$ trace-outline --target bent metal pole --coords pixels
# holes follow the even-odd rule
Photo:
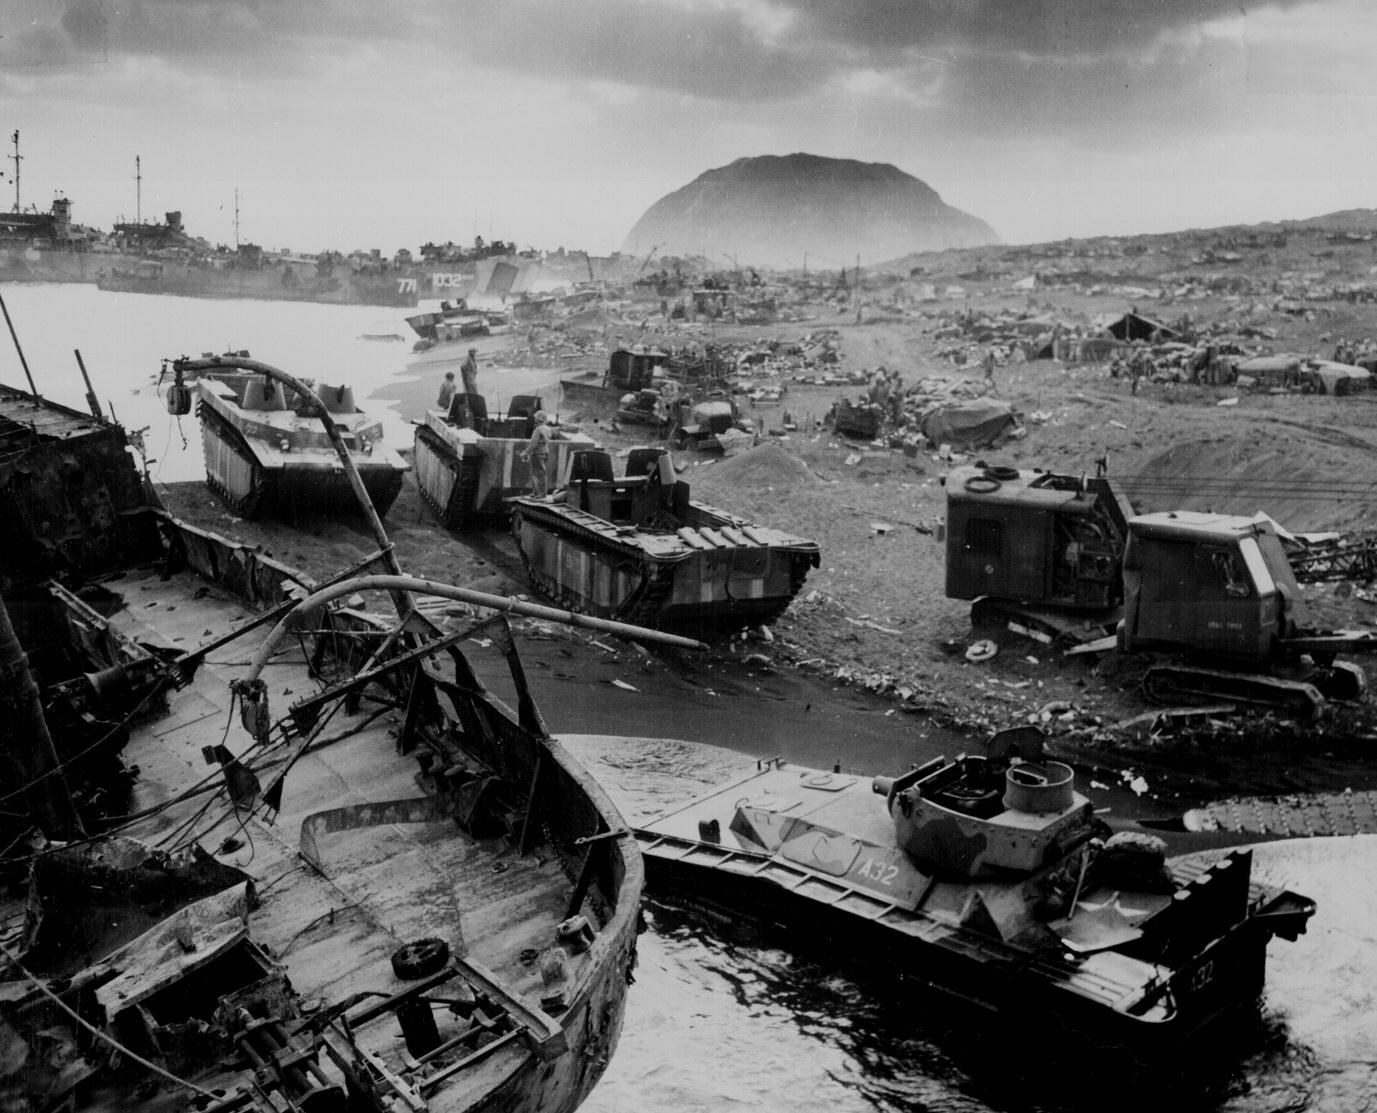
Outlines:
[[[231,355],[195,359],[181,358],[174,361],[174,369],[183,372],[209,371],[231,367],[262,374],[285,385],[307,400],[314,416],[319,419],[339,458],[346,476],[376,541],[386,568],[395,577],[402,578],[402,571],[381,521],[339,431],[323,402],[310,387],[290,374],[257,360]],[[403,617],[412,610],[409,598],[394,593],[394,602]]]
[[[437,596],[499,611],[564,623],[637,640],[651,641],[676,647],[700,650],[707,649],[702,642],[633,625],[584,615],[438,582],[404,576],[371,575],[348,580],[323,588],[304,599],[278,623],[255,653],[243,683],[257,678],[286,634],[300,620],[293,617],[308,613],[333,599],[362,591],[381,590]]]

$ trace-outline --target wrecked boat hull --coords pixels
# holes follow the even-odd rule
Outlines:
[[[150,503],[115,425],[0,390],[15,452],[9,463],[39,476],[2,552],[10,581],[6,599],[33,637],[51,688],[91,723],[102,752],[58,742],[62,786],[93,838],[49,848],[16,899],[31,912],[28,930],[7,940],[3,992],[12,1063],[4,1081],[15,1108],[81,1108],[90,1103],[203,1110],[282,1109],[356,1113],[574,1111],[600,1078],[619,1040],[639,929],[644,866],[623,821],[598,784],[548,734],[530,694],[505,612],[445,631],[399,601],[395,620],[355,609],[371,581],[352,577],[391,553],[387,543],[324,588],[262,551],[186,525]],[[459,646],[476,640],[506,658],[513,706],[491,694]],[[51,583],[54,542],[65,542],[72,583],[99,573],[109,584],[80,595]],[[0,824],[61,830],[41,800],[31,816],[7,812]],[[276,622],[255,654],[217,651]],[[292,702],[275,718],[260,671],[271,664],[272,697]],[[58,538],[49,535],[51,509],[73,499]],[[410,579],[401,591],[461,590]]]
[[[369,1109],[379,1078],[396,1080],[398,1100],[423,1100],[433,1112],[510,1113],[538,1108],[573,1113],[598,1081],[617,1047],[636,950],[644,872],[637,847],[602,789],[557,742],[536,729],[538,715],[518,678],[518,708],[510,710],[489,696],[469,701],[464,717],[473,746],[461,752],[444,736],[433,736],[409,757],[395,755],[396,741],[382,728],[335,740],[327,757],[298,765],[274,823],[233,820],[208,845],[236,832],[256,848],[243,870],[256,889],[236,936],[257,943],[247,951],[212,953],[200,928],[191,966],[221,971],[182,990],[173,974],[132,996],[149,1003],[136,1009],[110,990],[110,1020],[123,1035],[146,1030],[153,1061],[175,1065],[196,1085],[233,1094],[245,1083],[239,1072],[195,1059],[200,1030],[177,1021],[179,994],[227,990],[233,970],[248,971],[247,1002],[263,998],[262,979],[289,978],[290,999],[306,1003],[286,1032],[362,990],[368,999],[342,1013],[359,1050],[328,1027],[311,1060],[332,1086]],[[159,569],[131,570],[119,585],[144,613],[112,624],[127,645],[154,644],[209,627],[213,614],[243,613],[224,588],[246,589],[267,604],[281,587],[283,567],[262,554],[158,515],[175,566],[185,560],[190,567],[166,580]],[[141,769],[135,802],[174,795],[202,776],[181,756],[200,731],[211,742],[223,736],[224,714],[188,708],[229,705],[221,669],[171,696],[171,719],[156,719],[134,734],[124,754]],[[429,992],[440,999],[474,991],[496,1028],[448,1053],[430,1057],[413,1045],[403,998],[433,983],[402,979],[387,963],[399,940],[420,937],[451,939],[451,956]],[[588,949],[570,956],[566,989],[558,1005],[543,1003],[540,966],[518,963],[517,951],[554,932],[567,915],[589,921]],[[330,641],[367,657],[381,630],[374,617],[344,610],[329,618]],[[504,804],[462,773],[462,763],[538,799]],[[482,689],[473,674],[461,669],[454,681],[437,674],[434,683],[447,694]],[[91,978],[103,985],[110,970],[135,977],[141,964],[118,957],[97,967]],[[501,620],[483,627],[507,651],[511,636]],[[113,643],[90,632],[91,613],[76,616],[96,647]],[[384,1070],[370,1082],[360,1068],[370,1055]],[[153,837],[181,821],[175,812],[155,822]],[[309,697],[291,708],[306,730]],[[73,973],[74,994],[89,981],[79,970]],[[62,950],[68,962],[85,951],[73,945]],[[209,1017],[212,1003],[185,1006]],[[90,886],[67,883],[67,892],[87,892]],[[338,1107],[323,1093],[321,1110]],[[47,895],[49,914],[62,902]]]

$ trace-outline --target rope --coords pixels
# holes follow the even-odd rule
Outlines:
[[[53,992],[39,979],[25,968],[13,952],[1,942],[0,950],[19,972],[22,977],[29,982],[83,1028],[95,1037],[152,1072],[207,1099],[218,1102],[223,1097],[176,1076],[154,1063],[142,1057],[121,1044],[108,1034],[90,1024]]]

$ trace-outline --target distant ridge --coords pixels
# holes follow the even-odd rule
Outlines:
[[[703,173],[690,184],[661,198],[642,215],[627,237],[622,250],[629,254],[698,255],[776,267],[801,268],[808,253],[810,269],[854,264],[857,255],[872,264],[914,252],[1001,243],[988,223],[944,203],[931,186],[891,165],[797,153],[792,155],[747,157]]]

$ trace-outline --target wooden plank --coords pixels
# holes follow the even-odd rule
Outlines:
[[[675,532],[680,538],[695,549],[704,550],[711,550],[714,546],[702,537],[698,531],[687,527],[682,527]]]

